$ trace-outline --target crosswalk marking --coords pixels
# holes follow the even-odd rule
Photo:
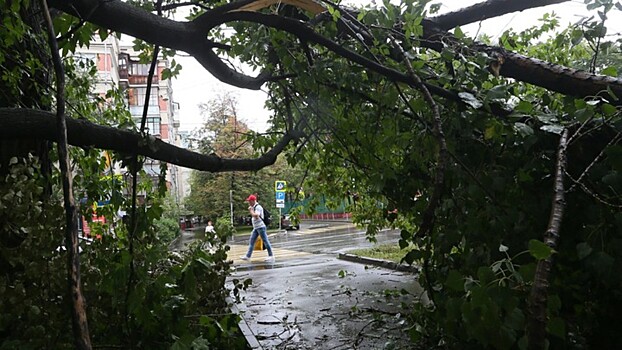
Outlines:
[[[240,256],[245,255],[248,248],[248,244],[230,244],[230,248],[231,248],[228,252],[228,259],[233,260],[234,264],[237,264],[253,262],[262,262],[268,256],[267,251],[260,251],[254,250],[250,261],[244,261],[240,259]],[[311,253],[303,252],[300,251],[273,247],[273,253],[277,261],[299,258],[311,255]]]

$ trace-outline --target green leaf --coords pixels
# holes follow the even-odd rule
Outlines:
[[[610,147],[606,150],[607,160],[608,163],[611,164],[612,169],[616,170],[618,172],[622,172],[622,145],[615,145],[617,146],[612,146]]]
[[[553,254],[554,250],[541,241],[535,239],[531,239],[528,245],[530,254],[535,258],[539,260],[546,259],[550,257]]]
[[[603,113],[607,116],[611,116],[617,113],[617,108],[614,106],[608,103],[605,103],[601,105],[601,106]]]
[[[575,46],[579,44],[583,39],[584,38],[583,33],[583,31],[579,29],[574,29],[571,34],[571,41],[573,46]]]
[[[533,104],[527,101],[521,100],[514,109],[514,110],[519,112],[530,113],[533,109]]]
[[[409,244],[406,240],[402,239],[401,239],[397,242],[399,243],[400,249],[404,249],[404,248],[408,247]]]
[[[615,170],[608,173],[604,176],[601,179],[603,183],[613,187],[617,185],[620,181],[620,176],[617,171],[616,172]]]
[[[465,37],[465,35],[464,33],[459,26],[454,29],[454,36],[457,38],[461,39]]]
[[[560,136],[564,129],[564,127],[560,125],[545,125],[540,128],[540,129],[546,132],[557,134]]]
[[[589,255],[590,255],[593,250],[589,245],[588,243],[584,242],[577,244],[576,248],[579,259],[583,259]]]
[[[405,257],[401,259],[401,262],[405,262],[411,265],[412,265],[415,260],[422,259],[423,257],[423,253],[419,250],[414,249],[407,253]]]
[[[484,134],[485,139],[487,140],[491,139],[496,135],[494,126],[489,126],[491,127],[486,128]]]
[[[492,100],[501,100],[505,99],[507,92],[507,86],[503,85],[497,85],[492,88],[488,91],[486,95],[487,99]]]
[[[486,266],[483,266],[478,268],[477,272],[477,276],[481,284],[487,284],[494,280],[495,276],[494,273],[490,267]]]
[[[197,258],[196,261],[200,263],[206,267],[209,268],[213,266],[213,263],[201,257]]]
[[[574,115],[578,120],[582,122],[587,120],[592,117],[594,113],[591,107],[587,108],[582,108],[575,111]],[[601,101],[595,101],[596,104],[600,102]],[[588,101],[591,102],[593,101]]]
[[[169,79],[172,75],[171,70],[168,68],[164,68],[161,73],[162,79],[163,80]]]
[[[611,66],[604,69],[600,72],[603,75],[608,75],[606,76],[616,77],[618,76],[618,72],[616,68],[616,67]]]
[[[562,306],[562,302],[560,298],[557,294],[554,294],[549,296],[549,298],[547,302],[547,308],[549,312],[554,314],[559,312]]]
[[[450,270],[447,278],[445,282],[445,286],[455,291],[460,292],[464,291],[464,279],[463,277],[458,271],[454,270]]]
[[[483,103],[476,98],[473,94],[466,92],[459,92],[458,94],[462,101],[467,104],[473,108],[477,109],[483,106]]]
[[[525,317],[522,311],[518,308],[515,308],[507,315],[505,324],[512,329],[519,330],[523,328]]]
[[[565,321],[562,319],[558,317],[553,317],[555,318],[550,319],[547,325],[548,332],[553,335],[559,338],[564,339],[565,339],[566,332],[566,328]]]
[[[528,125],[524,123],[518,122],[514,124],[514,128],[518,133],[520,135],[523,137],[533,135],[534,132],[532,128]]]
[[[358,13],[357,18],[357,20],[361,22],[367,13],[366,11],[362,10]]]
[[[604,252],[600,251],[593,254],[589,259],[590,263],[595,271],[602,275],[606,275],[610,273],[612,267],[615,261],[613,257]]]
[[[409,240],[411,237],[411,233],[406,230],[401,230],[400,235],[401,239],[405,240]]]
[[[558,120],[556,115],[552,114],[537,114],[535,117],[541,122],[545,124],[554,124],[558,123]]]

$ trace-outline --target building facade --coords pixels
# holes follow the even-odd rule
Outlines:
[[[171,79],[162,79],[162,73],[170,64],[168,60],[160,57],[155,68],[148,100],[146,101],[150,63],[140,63],[139,54],[128,45],[121,45],[115,36],[110,36],[103,41],[91,42],[88,48],[79,48],[76,53],[76,58],[92,60],[97,68],[97,80],[94,85],[93,94],[103,96],[109,90],[113,88],[119,88],[125,93],[127,106],[137,126],[140,127],[144,109],[147,103],[147,114],[145,126],[145,133],[156,137],[168,143],[180,146],[181,142],[178,130],[180,124],[179,119],[179,104],[173,101],[173,89]],[[167,164],[166,180],[168,189],[177,202],[182,203],[184,192],[180,167],[173,164]],[[160,173],[160,160],[147,159],[144,164],[144,170],[151,179],[156,182]],[[127,169],[115,168],[114,172],[127,178]]]

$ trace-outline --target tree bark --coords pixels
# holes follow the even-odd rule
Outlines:
[[[41,5],[47,28],[48,38],[54,70],[56,77],[56,132],[58,140],[57,146],[63,191],[65,214],[65,244],[68,248],[67,269],[68,295],[71,301],[72,311],[72,324],[75,348],[81,350],[88,350],[92,349],[86,312],[86,302],[82,290],[80,271],[80,264],[78,240],[78,229],[77,225],[78,217],[73,192],[71,167],[68,151],[66,118],[65,113],[65,74],[57,43],[52,21],[47,5],[46,0],[41,0]]]
[[[280,141],[270,150],[259,157],[254,159],[224,159],[215,155],[204,155],[181,148],[152,137],[147,139],[141,137],[139,133],[98,125],[85,120],[67,118],[67,132],[69,144],[82,147],[93,147],[101,149],[112,150],[129,154],[136,153],[154,159],[196,170],[214,172],[241,171],[256,171],[270,165],[274,164],[278,156],[290,142],[303,136],[300,132],[292,131],[284,135]],[[54,113],[31,109],[9,108],[0,108],[0,139],[24,139],[39,138],[57,142],[57,128],[54,121]]]
[[[524,0],[488,0],[456,11],[429,18],[429,19],[437,24],[441,29],[448,30],[460,26],[496,17],[510,13],[522,11],[528,9],[550,5],[568,1],[569,0],[532,0],[528,1]]]
[[[528,348],[532,350],[541,350],[545,348],[547,315],[546,312],[548,296],[549,279],[554,257],[550,256],[549,257],[538,261],[534,278],[534,283],[531,290],[529,303]],[[550,218],[547,230],[544,235],[544,243],[552,249],[556,249],[565,205],[564,184],[563,180],[566,166],[566,157],[568,134],[568,130],[564,129],[561,137],[559,143],[554,182],[554,194]]]

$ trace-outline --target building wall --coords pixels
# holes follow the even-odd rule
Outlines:
[[[84,58],[93,60],[98,70],[97,80],[93,94],[104,95],[110,88],[120,88],[127,91],[127,100],[128,108],[136,124],[140,126],[144,108],[148,74],[149,70],[149,64],[140,64],[138,58],[138,52],[134,51],[130,45],[120,45],[116,37],[110,35],[104,42],[92,42],[88,48],[79,48],[75,54]],[[168,143],[174,144],[178,143],[177,129],[179,125],[179,120],[175,113],[177,109],[173,108],[173,91],[171,79],[162,80],[162,73],[169,65],[168,60],[160,58],[152,81],[146,125],[149,134],[153,135]],[[178,166],[169,163],[166,178],[172,196],[181,202],[183,195],[180,172]],[[161,162],[149,159],[145,164],[145,172],[156,179],[160,172],[159,167]],[[116,169],[115,173],[125,174],[126,169]]]

